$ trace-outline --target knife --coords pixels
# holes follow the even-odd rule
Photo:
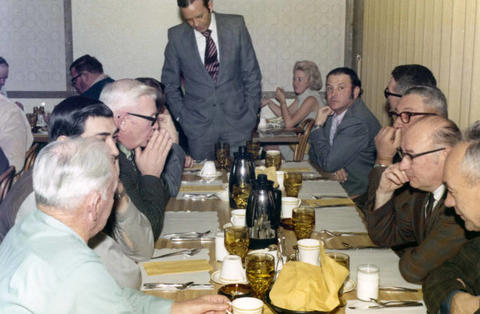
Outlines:
[[[184,288],[183,288],[184,284],[180,283],[145,283],[144,282],[143,287],[147,289],[160,289],[165,288],[163,289],[174,288],[180,288],[186,289],[190,288],[201,289],[212,289],[214,288],[212,284],[193,284],[195,283],[190,284]]]

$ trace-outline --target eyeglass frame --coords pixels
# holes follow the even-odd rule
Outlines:
[[[402,161],[407,155],[412,162],[415,158],[429,154],[445,150],[446,148],[447,147],[442,147],[440,148],[439,148],[427,151],[421,153],[413,154],[405,152],[400,148],[397,149],[397,153]]]
[[[79,74],[74,77],[71,78],[71,84],[74,85],[76,84],[76,80],[81,76],[82,76],[84,72],[82,70]]]
[[[390,92],[388,89],[388,87],[386,87],[384,91],[384,95],[386,99],[387,98],[390,96],[399,97],[399,98],[403,97],[403,95],[395,93]]]
[[[151,126],[153,126],[157,120],[159,113],[160,112],[156,112],[155,115],[155,117],[143,115],[142,114],[138,114],[129,112],[126,113],[129,115],[131,115],[137,117],[142,118],[151,122]]]
[[[437,113],[418,112],[415,112],[405,111],[398,113],[390,110],[389,115],[395,119],[396,119],[399,117],[403,123],[408,124],[410,121],[412,116],[425,115],[437,115]],[[406,116],[407,118],[405,119],[401,116]]]

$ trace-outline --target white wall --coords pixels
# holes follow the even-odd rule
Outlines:
[[[291,91],[292,68],[295,61],[305,59],[315,61],[319,66],[323,78],[330,69],[344,65],[345,18],[346,4],[344,0],[214,0],[214,8],[217,12],[243,14],[251,35],[263,75],[263,91],[273,91],[278,85]],[[87,53],[96,57],[103,63],[105,72],[117,79],[128,77],[149,76],[160,78],[168,28],[181,22],[178,9],[175,0],[72,0],[73,59]],[[23,100],[29,112],[31,106],[43,100],[37,99]],[[61,100],[49,99],[45,102],[54,105]]]

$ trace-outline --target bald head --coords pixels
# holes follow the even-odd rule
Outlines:
[[[414,122],[406,131],[405,138],[409,137],[410,140],[417,141],[428,141],[435,145],[440,145],[452,147],[462,139],[461,132],[457,126],[453,121],[444,118],[440,116],[426,116]]]

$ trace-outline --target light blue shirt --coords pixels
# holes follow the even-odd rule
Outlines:
[[[39,210],[35,210],[26,217],[20,224],[16,224],[9,232],[0,246],[0,313],[170,313],[171,305],[173,301],[146,295],[137,290],[119,287],[115,281],[109,274],[98,256],[87,245],[82,238],[66,225]]]

